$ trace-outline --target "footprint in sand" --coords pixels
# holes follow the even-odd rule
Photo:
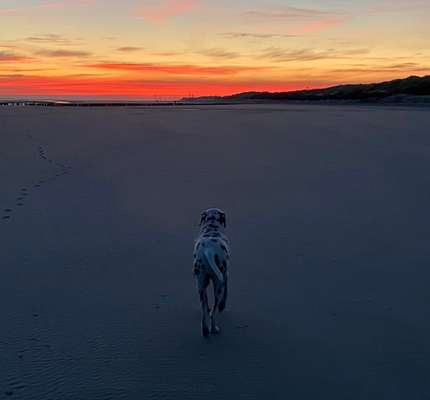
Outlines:
[[[16,382],[11,385],[11,386],[13,390],[22,390],[26,388],[26,385],[20,382]]]
[[[58,177],[69,174],[71,172],[72,168],[54,160],[47,157],[46,152],[43,146],[38,146],[39,156],[50,163],[55,165],[60,168],[61,172],[57,172],[56,174],[51,177],[46,178],[35,183],[31,188],[40,188],[43,184],[54,181]],[[30,195],[30,189],[23,187],[18,194],[19,197],[16,198],[16,206],[23,207],[25,199]],[[4,213],[3,216],[0,216],[1,219],[6,221],[11,219],[12,209],[3,209]],[[29,139],[34,138],[30,135],[27,135]]]

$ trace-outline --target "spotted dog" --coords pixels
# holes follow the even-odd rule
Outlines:
[[[195,240],[194,252],[193,273],[195,277],[199,294],[202,312],[201,330],[204,337],[208,336],[210,332],[215,334],[221,332],[215,321],[215,317],[216,311],[222,312],[226,308],[227,292],[228,266],[230,255],[227,237],[224,235],[223,231],[226,226],[226,217],[224,212],[216,208],[211,208],[202,212],[200,223],[201,228],[199,237]],[[212,309],[209,308],[208,299],[206,289],[212,280],[214,292],[214,304]]]

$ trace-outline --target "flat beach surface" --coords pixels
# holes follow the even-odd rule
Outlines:
[[[70,400],[145,399],[237,399],[430,400],[430,109],[391,107],[290,105],[286,106],[236,106],[145,108],[66,108],[0,107],[0,399]],[[230,296],[227,311],[219,317],[222,334],[205,341],[200,335],[198,298],[191,272],[192,248],[201,209],[215,206],[225,209],[232,252]]]

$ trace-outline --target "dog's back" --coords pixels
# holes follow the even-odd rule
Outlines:
[[[194,274],[197,275],[201,274],[206,275],[211,279],[217,279],[221,281],[225,280],[223,275],[227,273],[229,255],[227,242],[220,237],[201,237],[196,242],[194,252]]]
[[[230,256],[228,240],[221,230],[226,226],[225,217],[225,213],[218,209],[208,209],[202,213],[200,234],[195,243],[194,250],[193,273],[195,277],[202,307],[202,332],[205,337],[209,332],[207,321],[209,308],[206,290],[211,280],[214,288],[214,296],[215,300],[214,305],[210,313],[211,323],[211,331],[215,333],[219,332],[219,328],[215,325],[214,318],[216,310],[223,311],[226,305],[227,291],[228,267]]]

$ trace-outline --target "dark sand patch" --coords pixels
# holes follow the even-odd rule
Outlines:
[[[20,137],[30,131],[36,143],[44,143],[55,161],[72,165],[77,173],[42,186],[11,223],[1,224],[2,252],[0,363],[0,393],[13,392],[13,399],[149,399],[153,398],[224,399],[424,399],[429,396],[430,345],[429,290],[428,201],[430,197],[430,112],[417,109],[325,106],[241,107],[199,107],[186,112],[176,109],[130,111],[126,109],[65,109],[1,108],[6,134],[0,138],[0,148],[8,150],[0,161],[2,209],[14,201],[17,190],[59,171],[38,159],[37,148],[26,148]],[[205,340],[200,336],[198,298],[192,276],[192,247],[201,209],[215,205],[227,210],[228,234],[232,241],[231,288],[227,311],[219,317],[222,334]]]

